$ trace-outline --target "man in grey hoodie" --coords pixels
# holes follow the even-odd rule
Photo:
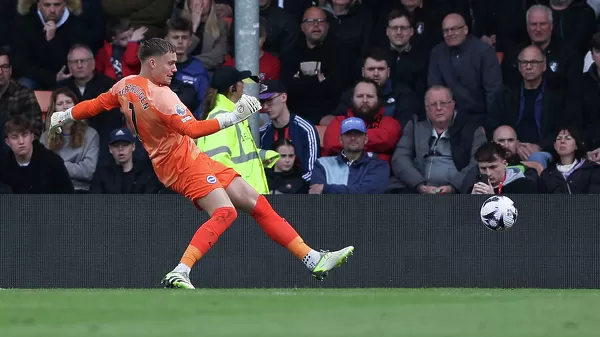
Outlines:
[[[472,185],[468,193],[475,194],[522,194],[537,193],[537,188],[535,183],[525,177],[522,171],[515,167],[507,167],[507,156],[506,149],[501,145],[493,141],[484,144],[478,148],[474,156],[480,172],[476,183]]]

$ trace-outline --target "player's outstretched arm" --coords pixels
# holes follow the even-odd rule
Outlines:
[[[254,113],[258,112],[261,108],[259,101],[255,98],[251,96],[243,95],[241,99],[236,103],[234,111],[220,114],[214,119],[200,121],[195,119],[188,109],[183,116],[179,114],[162,114],[163,121],[171,127],[180,133],[195,139],[215,133],[223,129],[241,122],[246,119]]]
[[[112,89],[98,96],[97,98],[80,102],[75,106],[64,111],[54,113],[51,117],[50,131],[61,133],[61,126],[72,121],[86,119],[97,115],[103,111],[112,109],[120,106],[117,96]]]

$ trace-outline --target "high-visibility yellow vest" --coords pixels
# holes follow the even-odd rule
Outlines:
[[[261,194],[269,194],[269,189],[264,168],[264,163],[268,163],[267,167],[271,168],[279,158],[279,154],[275,151],[258,149],[254,141],[249,126],[247,120],[232,126],[211,135],[202,137],[197,140],[197,146],[206,154],[213,159],[235,170],[241,175],[244,180]],[[235,104],[224,95],[218,94],[216,100],[216,104],[214,108],[208,115],[208,119],[213,119],[221,113],[230,112],[234,110]]]

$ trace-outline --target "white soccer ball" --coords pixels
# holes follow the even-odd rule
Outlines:
[[[480,214],[483,224],[489,229],[495,231],[503,231],[512,227],[517,221],[518,212],[512,200],[505,196],[494,195],[486,200],[481,207]]]

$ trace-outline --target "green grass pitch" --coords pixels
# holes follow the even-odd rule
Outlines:
[[[293,336],[394,337],[577,337],[600,336],[600,290],[523,290],[467,289],[260,289],[205,290],[188,291],[162,290],[0,290],[0,337],[42,336],[46,337],[105,336],[150,336],[289,337]]]

